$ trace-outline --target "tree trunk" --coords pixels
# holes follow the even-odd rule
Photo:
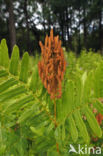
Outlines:
[[[80,7],[79,9],[79,28],[78,41],[78,47],[77,54],[80,54],[81,50],[81,45],[80,32]]]
[[[69,30],[70,20],[68,18],[68,8],[66,8],[66,24],[67,36],[67,41],[68,39],[67,46],[68,49],[70,42],[70,37]]]
[[[15,24],[14,19],[13,8],[13,4],[12,0],[6,0],[6,3],[9,14],[9,33],[10,41],[10,45],[11,51],[13,47],[16,43],[16,35]]]
[[[101,0],[99,2],[99,7],[100,5],[99,10],[99,46],[102,56],[103,54],[103,36],[102,23],[102,11],[101,7],[102,3],[101,5]]]
[[[61,34],[63,46],[65,46],[64,31],[64,26],[63,22],[64,24],[63,20],[64,22],[63,17],[64,19],[63,15],[60,14],[59,20],[60,18],[59,22],[60,20],[59,26],[60,24]]]
[[[29,0],[24,0],[24,13],[25,17],[26,29],[26,40],[27,50],[30,51],[30,35],[29,28],[28,15],[27,7],[28,3],[27,5],[28,1]]]
[[[85,5],[84,3],[83,10],[83,17],[84,15],[83,22],[84,34],[84,47],[87,48],[87,32],[86,19],[86,12]]]
[[[38,31],[35,25],[33,25],[31,29],[32,33],[33,32],[35,39],[35,49],[39,50],[38,51],[39,53],[40,49],[39,43],[40,39],[40,34],[39,29]],[[42,33],[42,35],[43,35],[43,34]]]
[[[44,3],[42,4],[43,14],[43,24],[44,34],[44,38],[46,34],[46,30],[45,21],[45,17],[44,12],[46,4],[44,0]]]

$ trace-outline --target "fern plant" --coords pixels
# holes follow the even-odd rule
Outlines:
[[[93,71],[89,72],[77,73],[79,72],[75,70],[73,74],[74,75],[72,79],[69,79],[67,72],[63,81],[62,86],[63,93],[61,98],[56,100],[56,122],[57,126],[55,128],[54,105],[53,100],[50,99],[50,95],[48,94],[41,81],[38,74],[38,68],[36,64],[33,69],[34,70],[30,70],[29,65],[29,61],[30,57],[27,52],[25,52],[21,61],[19,55],[19,48],[16,46],[14,46],[11,58],[10,60],[8,53],[8,50],[5,39],[2,39],[0,46],[0,155],[3,156],[41,156],[59,156],[57,155],[65,156],[69,156],[69,145],[70,143],[74,144],[79,143],[86,144],[90,145],[90,138],[92,134],[98,137],[102,137],[102,131],[90,107],[91,103],[97,108],[99,112],[103,114],[103,106],[100,100],[103,96],[102,82],[103,80],[103,74],[102,70],[103,66],[103,61],[97,68],[95,74]],[[87,120],[85,122],[81,116],[85,115]],[[58,148],[56,145],[58,142]]]

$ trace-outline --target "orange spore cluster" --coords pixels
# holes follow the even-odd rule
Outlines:
[[[51,97],[51,99],[60,98],[62,94],[62,82],[64,74],[66,67],[66,62],[64,58],[63,50],[61,46],[61,41],[58,36],[54,37],[53,34],[53,29],[51,29],[50,36],[51,37],[46,36],[45,41],[45,45],[43,45],[41,41],[39,43],[41,48],[41,52],[42,58],[40,62],[39,60],[38,67],[39,71],[39,75],[44,85],[44,86],[47,90]]]

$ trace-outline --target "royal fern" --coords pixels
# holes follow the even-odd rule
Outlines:
[[[68,144],[72,142],[73,143],[79,142],[80,138],[84,144],[90,144],[90,138],[92,134],[98,137],[102,137],[102,131],[91,109],[90,105],[93,104],[95,108],[97,108],[99,112],[103,114],[103,106],[101,102],[100,98],[103,98],[103,89],[102,85],[103,79],[103,62],[98,65],[96,69],[95,74],[93,71],[89,72],[78,72],[78,69],[75,68],[73,75],[69,80],[69,72],[65,73],[64,80],[62,84],[62,95],[60,99],[56,99],[56,106],[57,124],[55,128],[54,108],[54,104],[46,90],[43,86],[38,74],[38,68],[36,64],[33,68],[29,66],[30,55],[26,52],[24,54],[22,60],[20,60],[19,52],[19,48],[16,46],[14,46],[11,58],[9,58],[7,45],[5,39],[2,39],[0,46],[0,155],[3,156],[47,156],[59,156],[57,155],[65,156],[69,155],[69,149]],[[85,122],[81,116],[85,115],[87,120]],[[58,143],[58,151],[57,148],[56,143]],[[32,68],[32,70],[28,68]]]

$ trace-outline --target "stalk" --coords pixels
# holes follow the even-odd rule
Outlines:
[[[55,130],[57,127],[56,114],[56,102],[54,98],[54,114],[55,126]],[[56,141],[56,145],[57,151],[59,154],[59,145]]]

